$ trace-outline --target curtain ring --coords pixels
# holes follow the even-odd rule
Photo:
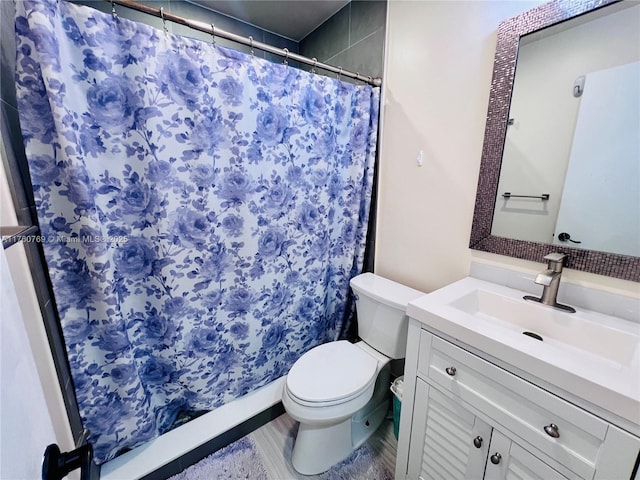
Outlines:
[[[343,70],[343,67],[340,66],[339,69],[339,71],[336,78],[339,80],[342,79],[340,78]]]
[[[215,27],[214,23],[211,23],[211,27],[212,45],[216,46],[215,45]]]
[[[161,7],[160,10],[160,16],[162,20],[165,33],[168,33],[168,29],[166,24],[166,20],[164,14],[164,7]]]
[[[316,72],[316,66],[318,61],[316,57],[314,57],[312,58],[313,62],[313,67],[312,65],[311,73],[315,74]]]
[[[111,0],[111,13],[113,18],[116,19],[117,19],[118,16],[116,11],[115,6],[114,0]]]
[[[288,60],[289,52],[288,48],[284,47],[286,48],[283,49],[285,53],[284,65],[287,66],[288,64]]]
[[[369,84],[373,84],[373,80],[372,76],[368,76],[367,79],[368,77],[368,82]]]
[[[249,36],[250,48],[250,52],[252,56],[254,56],[253,41],[253,37],[251,36]]]

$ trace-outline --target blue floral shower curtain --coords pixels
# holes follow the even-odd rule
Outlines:
[[[314,345],[336,339],[343,330],[349,279],[361,270],[369,209],[377,129],[379,89],[352,85],[201,42],[179,37],[84,7],[53,0],[17,1],[17,81],[20,117],[49,271],[61,320],[81,415],[100,463],[151,438],[203,411],[210,410],[284,375],[299,356]]]

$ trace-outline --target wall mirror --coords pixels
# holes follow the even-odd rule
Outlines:
[[[555,0],[502,22],[499,28],[470,245],[473,249],[540,262],[550,252],[568,253],[568,268],[640,282],[640,88],[640,2],[607,0]]]

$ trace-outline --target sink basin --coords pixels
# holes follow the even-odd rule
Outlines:
[[[526,292],[468,277],[408,303],[407,312],[408,316],[422,323],[423,327],[458,344],[477,354],[538,384],[554,386],[600,408],[599,414],[610,415],[613,423],[620,420],[631,422],[630,428],[640,433],[640,324],[630,321],[573,306],[578,311],[571,313],[522,299]]]
[[[559,347],[566,346],[606,358],[621,364],[630,364],[638,347],[638,336],[615,328],[605,322],[597,323],[586,318],[580,312],[568,313],[553,309],[547,306],[516,299],[484,289],[474,289],[468,293],[450,303],[452,307],[470,315],[492,322],[497,322],[520,333],[528,332],[541,337],[543,341],[553,344]]]

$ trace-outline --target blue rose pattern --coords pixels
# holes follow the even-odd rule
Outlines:
[[[348,282],[362,267],[375,152],[379,89],[357,86],[255,58],[232,50],[173,35],[85,7],[54,0],[16,1],[17,74],[18,104],[41,229],[48,236],[44,248],[65,337],[79,408],[99,463],[171,429],[176,419],[214,408],[286,374],[293,362],[312,346],[338,338],[344,327]]]

